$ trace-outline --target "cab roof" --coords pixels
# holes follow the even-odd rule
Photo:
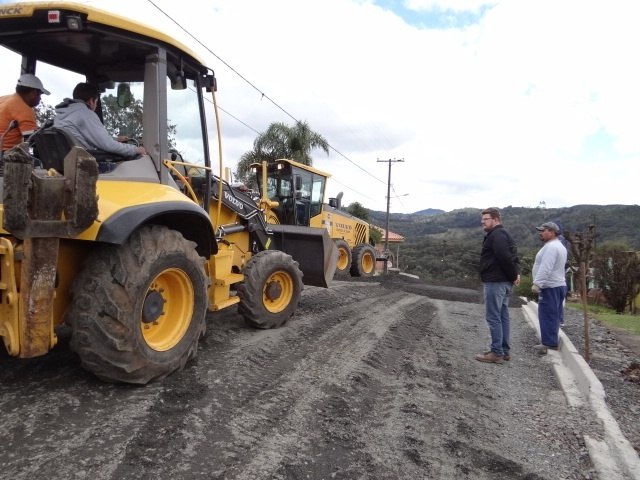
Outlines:
[[[186,63],[203,73],[206,68],[194,52],[167,34],[121,16],[86,5],[69,2],[35,2],[0,5],[0,45],[30,59],[44,62],[91,77],[119,81],[141,80],[145,58],[161,47],[167,50],[168,60],[174,64]]]

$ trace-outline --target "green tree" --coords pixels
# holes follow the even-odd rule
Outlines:
[[[283,158],[292,160],[307,165],[312,165],[313,160],[310,154],[311,150],[319,148],[329,155],[329,143],[323,136],[312,131],[306,122],[299,121],[292,127],[280,122],[272,123],[265,132],[261,133],[254,141],[253,150],[244,153],[239,160],[236,172],[236,178],[246,180],[250,164],[264,161],[271,162]]]
[[[352,202],[346,209],[347,212],[352,215],[365,221],[369,221],[369,211],[362,205],[358,202]]]
[[[47,121],[54,119],[55,115],[55,110],[53,106],[40,102],[35,108],[35,113],[37,122],[39,126],[43,126]]]
[[[618,243],[611,243],[600,246],[595,255],[592,264],[594,271],[594,277],[598,286],[602,291],[610,306],[618,313],[623,313],[630,302],[638,293],[638,286],[640,282],[640,261],[637,252],[631,251],[627,245]]]
[[[108,132],[113,136],[125,135],[133,139],[141,139],[143,132],[143,105],[142,101],[132,96],[132,100],[130,105],[126,107],[120,107],[117,103],[117,97],[111,94],[102,96],[101,100],[103,117],[103,122]],[[177,131],[177,126],[168,122],[167,126],[168,142],[169,149],[176,149],[176,142],[175,138]]]
[[[116,96],[110,94],[102,96],[101,100],[102,108],[103,122],[108,132],[113,136],[125,135],[131,138],[142,138],[143,128],[143,105],[141,100],[133,98],[129,106],[125,107],[118,106]]]
[[[381,231],[371,226],[369,228],[369,232],[370,244],[375,246],[383,241],[383,237]]]

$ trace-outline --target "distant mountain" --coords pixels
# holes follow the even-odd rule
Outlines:
[[[429,208],[427,209],[416,212],[415,212],[411,215],[419,215],[428,216],[446,213],[444,210]],[[386,216],[386,211],[385,214]]]
[[[555,221],[565,230],[573,233],[586,231],[588,225],[595,225],[597,235],[596,243],[609,242],[624,242],[634,249],[640,250],[640,205],[577,205],[572,207],[556,208],[540,208],[508,207],[501,209],[504,225],[513,235],[518,244],[524,247],[538,247],[540,243],[535,228],[545,221]],[[434,209],[427,209],[411,214],[390,213],[389,218],[389,230],[404,236],[408,243],[430,238],[435,240],[460,241],[481,239],[483,234],[480,224],[481,209],[468,208],[445,212]],[[369,221],[379,226],[386,225],[386,212],[373,211],[369,210]]]
[[[389,214],[389,230],[405,237],[405,242],[391,250],[395,257],[395,263],[402,271],[420,276],[424,280],[459,286],[465,282],[471,289],[479,286],[478,268],[479,258],[484,233],[480,225],[481,209],[468,208],[432,215],[425,215],[418,212],[411,214]],[[542,244],[535,228],[546,221],[553,221],[572,234],[586,232],[590,225],[595,225],[596,238],[593,247],[611,242],[624,243],[634,250],[640,251],[640,205],[577,205],[572,207],[553,209],[508,207],[501,209],[504,225],[512,234],[517,244],[523,272],[526,276],[525,266],[530,270],[536,253]],[[369,211],[369,222],[382,227],[386,222],[386,212]]]

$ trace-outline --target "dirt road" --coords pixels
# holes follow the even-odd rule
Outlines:
[[[599,436],[587,413],[569,408],[553,374],[551,363],[537,357],[530,348],[537,338],[517,307],[513,307],[512,360],[504,365],[481,364],[472,358],[487,345],[488,333],[477,291],[430,287],[415,281],[397,280],[386,282],[337,282],[329,289],[306,287],[296,318],[280,330],[258,331],[246,327],[235,310],[210,316],[196,362],[161,383],[141,387],[104,384],[80,369],[63,333],[61,344],[49,356],[26,361],[0,356],[0,477],[14,480],[63,479],[364,479],[586,479],[595,477],[581,435]]]

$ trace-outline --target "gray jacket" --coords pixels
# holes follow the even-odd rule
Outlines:
[[[54,122],[55,127],[62,128],[69,132],[84,148],[92,150],[100,150],[131,158],[137,156],[136,146],[119,142],[109,134],[96,113],[89,108],[84,101],[80,100],[66,99],[55,107],[56,115]]]
[[[567,251],[564,245],[556,238],[545,243],[536,255],[532,271],[533,277],[533,283],[541,288],[552,288],[562,286],[566,286],[565,271],[565,267],[567,256]]]

